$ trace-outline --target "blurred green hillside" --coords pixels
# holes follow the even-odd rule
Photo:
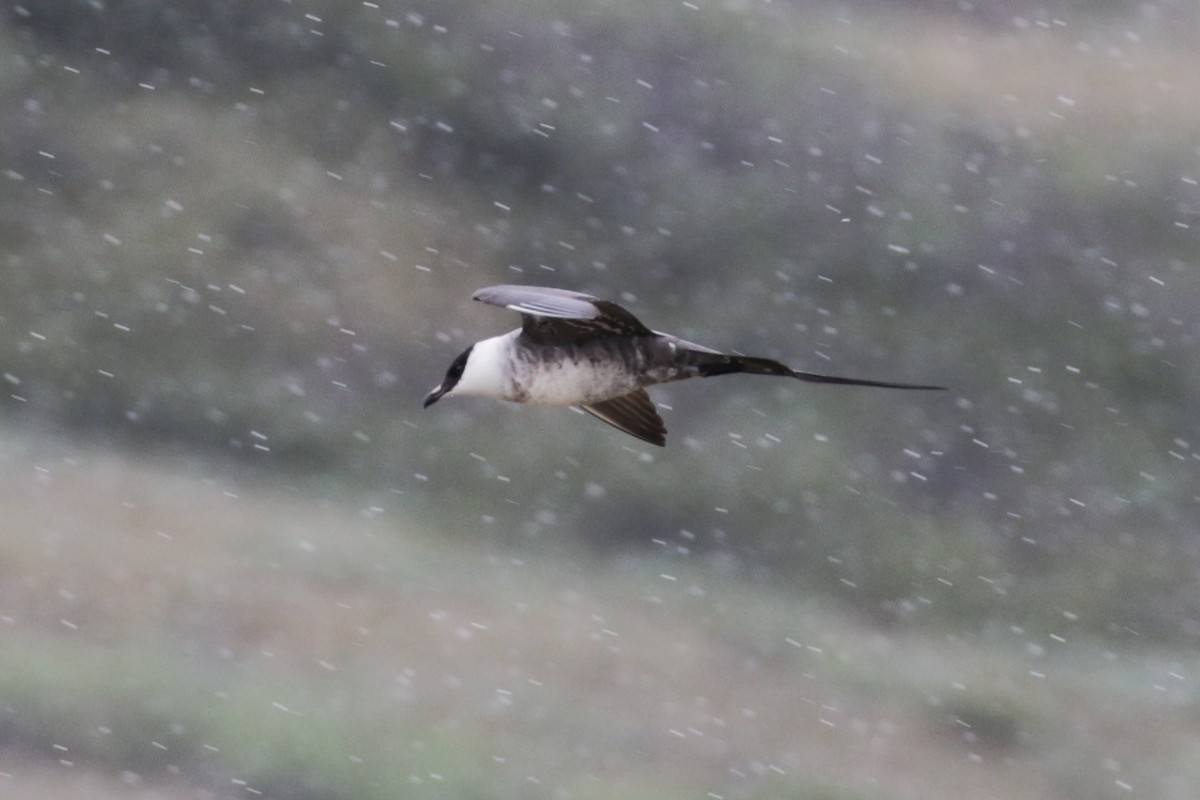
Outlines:
[[[1006,13],[932,3],[890,5],[562,3],[57,3],[8,6],[3,25],[0,228],[5,264],[0,310],[5,423],[116,444],[220,453],[274,475],[313,475],[398,493],[422,522],[455,537],[542,548],[581,540],[606,553],[658,545],[717,559],[741,574],[825,592],[881,620],[1051,623],[1060,608],[1086,609],[1094,631],[1169,637],[1200,632],[1197,574],[1197,211],[1200,201],[1200,69],[1184,31],[1200,32],[1195,8],[1173,4],[1005,5]],[[836,373],[946,383],[953,391],[936,398],[734,379],[662,390],[672,447],[655,453],[567,412],[456,400],[423,414],[418,399],[465,344],[514,325],[515,319],[467,301],[473,288],[500,281],[552,283],[619,299],[654,326],[708,343]]]
[[[0,793],[16,800],[243,798],[362,800],[393,798],[603,800],[698,797],[750,800],[950,800],[963,797],[1115,800],[1132,796],[1187,800],[1198,785],[1197,673],[1192,649],[1149,646],[1131,633],[1102,642],[1087,634],[1086,615],[1060,615],[1051,635],[1030,631],[880,630],[828,600],[746,582],[667,551],[611,562],[448,541],[407,514],[404,498],[338,494],[232,474],[224,463],[163,457],[133,459],[61,441],[6,437],[0,443],[0,511],[8,529],[0,541]]]
[[[44,0],[0,8],[0,795],[27,798],[448,798],[836,800],[1197,797],[1197,642],[1200,637],[1200,50],[1200,6],[1184,2],[751,2],[464,2]],[[517,316],[469,301],[472,290],[502,281],[563,286],[618,300],[657,330],[831,374],[945,384],[945,395],[844,389],[741,376],[653,390],[671,432],[666,450],[646,446],[578,413],[453,398],[423,412],[419,400],[468,343],[516,327]]]

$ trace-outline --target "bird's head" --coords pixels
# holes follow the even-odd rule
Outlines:
[[[426,395],[423,402],[423,407],[427,408],[445,395],[452,392],[458,384],[462,377],[474,346],[468,348],[455,358],[448,369],[441,383]]]

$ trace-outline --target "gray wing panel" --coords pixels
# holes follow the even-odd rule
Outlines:
[[[598,299],[586,294],[559,289],[533,286],[498,285],[478,290],[473,296],[474,300],[536,316],[569,319],[594,319],[601,316],[601,310],[596,304]]]
[[[473,294],[473,299],[493,305],[517,311],[523,315],[523,332],[533,343],[550,345],[571,343],[608,336],[652,335],[653,333],[632,314],[615,303],[578,292],[544,287],[507,285],[499,285],[482,289]]]

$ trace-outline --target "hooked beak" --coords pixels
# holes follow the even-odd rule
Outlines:
[[[426,395],[423,401],[423,408],[427,408],[439,400],[448,390],[442,385],[440,385]]]

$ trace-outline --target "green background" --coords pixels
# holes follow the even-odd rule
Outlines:
[[[629,798],[1192,797],[1197,790],[1196,648],[1200,634],[1198,227],[1200,223],[1200,11],[1185,3],[381,2],[63,2],[8,4],[0,18],[0,470],[0,778],[24,797],[156,796]],[[563,286],[619,301],[655,329],[819,372],[948,385],[944,395],[830,387],[743,376],[657,388],[670,443],[660,451],[574,413],[453,397],[423,412],[419,400],[468,343],[515,327],[517,316],[469,301],[474,288],[504,282]]]

